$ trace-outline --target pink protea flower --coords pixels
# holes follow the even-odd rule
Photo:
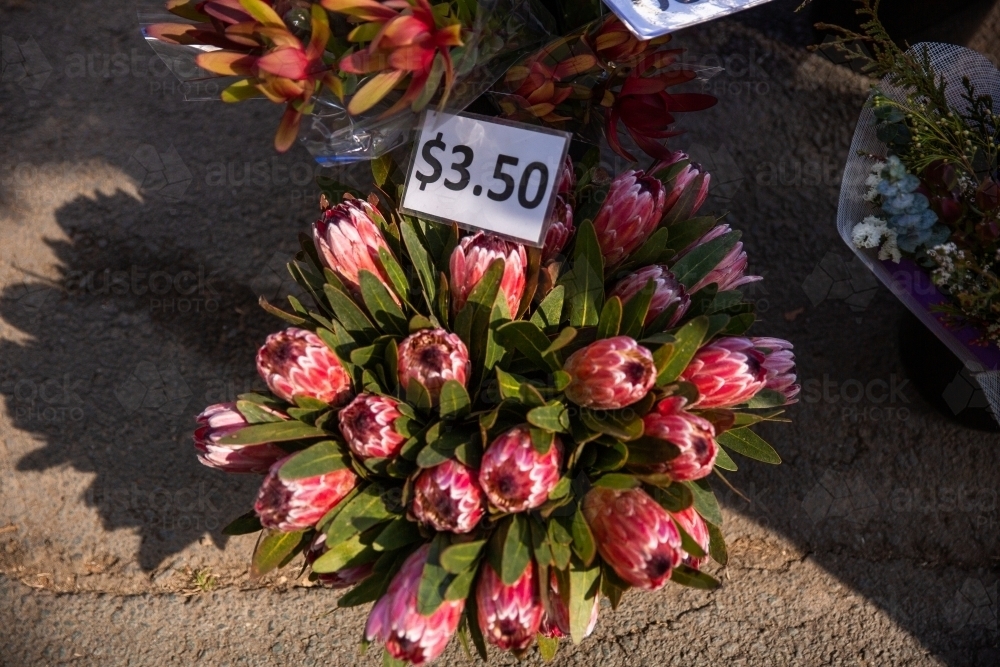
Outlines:
[[[273,393],[285,401],[293,402],[296,397],[313,398],[335,406],[340,405],[349,400],[352,394],[351,379],[337,357],[316,334],[300,328],[290,328],[283,331],[270,335],[258,352],[256,361],[259,373]]]
[[[682,375],[682,379],[695,384],[700,396],[694,406],[704,409],[735,406],[746,402],[765,386],[767,377],[764,367],[765,355],[756,349],[753,342],[744,337],[723,337],[700,348]]]
[[[613,289],[609,296],[618,296],[625,304],[642,290],[650,280],[654,280],[654,291],[644,323],[646,326],[675,304],[677,308],[665,328],[673,327],[684,315],[690,306],[691,300],[684,288],[665,266],[653,265],[642,268],[621,280]]]
[[[545,611],[539,631],[544,637],[555,638],[571,635],[571,629],[568,610],[559,592],[558,579],[555,569],[550,569],[549,591],[547,601],[544,605]],[[590,618],[584,636],[589,636],[596,627],[599,611],[599,596],[595,596]]]
[[[675,522],[697,543],[706,554],[709,550],[710,538],[706,523],[692,506],[680,512],[674,512],[670,513]],[[682,551],[683,563],[695,569],[699,569],[707,560],[707,556],[698,558]]]
[[[507,241],[496,235],[478,231],[474,235],[463,237],[452,253],[450,260],[450,282],[453,312],[458,313],[465,304],[469,295],[483,277],[492,262],[499,258],[505,261],[504,270],[500,284],[500,289],[506,297],[507,304],[512,316],[516,315],[524,292],[526,281],[527,254],[523,245]]]
[[[619,336],[597,341],[573,353],[566,361],[563,368],[571,377],[571,381],[564,391],[568,399],[583,407],[597,409],[619,409],[635,403],[643,398],[655,384],[657,372],[651,353],[630,337]]]
[[[681,542],[680,535],[669,514],[642,489],[617,490],[595,486],[586,495],[583,502],[583,513],[595,539],[600,556],[626,582],[636,588],[653,591],[661,588],[671,576],[672,569],[681,563]]]
[[[390,250],[375,219],[382,217],[378,210],[363,199],[350,199],[328,209],[313,226],[314,241],[324,265],[329,269],[356,295],[360,295],[359,272],[366,269],[384,282],[395,298],[379,256],[379,248]]]
[[[503,512],[512,513],[522,512],[541,506],[560,479],[563,450],[561,441],[556,436],[547,453],[541,454],[535,449],[527,426],[517,426],[502,434],[490,444],[483,456],[479,476],[479,484],[492,505]]]
[[[461,463],[450,459],[443,463],[421,472],[414,483],[412,514],[421,523],[437,531],[460,533],[468,533],[476,527],[483,515],[483,494],[475,477],[475,473]]]
[[[542,262],[547,263],[560,255],[575,231],[573,219],[573,208],[561,194],[556,199],[555,207],[552,214],[552,220],[544,238],[542,253]]]
[[[465,605],[465,600],[444,601],[436,611],[428,616],[421,615],[417,608],[417,595],[420,581],[430,548],[428,544],[421,547],[408,558],[391,582],[385,595],[375,603],[367,622],[365,631],[366,639],[383,641],[388,652],[396,659],[408,661],[415,665],[420,665],[435,659],[441,654],[456,631]]]
[[[434,404],[438,401],[441,389],[446,381],[453,379],[465,386],[471,373],[471,365],[467,348],[459,336],[441,329],[425,329],[416,332],[405,339],[398,348],[398,376],[401,388],[407,388],[411,379],[415,379],[427,389]]]
[[[761,276],[749,276],[745,275],[748,264],[748,259],[742,242],[738,242],[711,272],[690,289],[690,293],[694,294],[707,285],[714,283],[718,285],[718,292],[735,289],[740,286],[762,280]],[[727,223],[715,227],[681,254],[678,259],[693,249],[732,231]]]
[[[333,573],[315,574],[316,581],[328,588],[337,589],[348,588],[368,578],[373,571],[374,563],[368,563],[362,565],[344,568]],[[327,536],[323,533],[318,533],[304,553],[306,562],[310,567],[321,556],[329,550],[326,542]]]
[[[313,527],[327,512],[338,504],[356,485],[357,477],[351,470],[346,468],[318,476],[295,480],[282,480],[278,471],[290,456],[274,462],[260,489],[254,507],[263,527],[285,532],[292,532]]]
[[[656,410],[652,411],[643,418],[645,435],[669,442],[679,448],[680,452],[678,456],[655,467],[656,471],[668,474],[677,481],[689,481],[703,478],[712,472],[718,450],[714,426],[707,420],[684,410],[686,399],[678,396],[666,398],[658,404]]]
[[[512,585],[506,586],[489,563],[485,562],[481,567],[476,592],[477,616],[483,636],[492,644],[503,650],[522,652],[530,646],[539,629],[543,612],[538,591],[538,577],[533,561],[529,561],[520,578]]]
[[[766,356],[762,364],[766,374],[766,381],[765,388],[782,393],[786,399],[786,405],[796,403],[801,388],[796,382],[795,362],[792,343],[782,339],[766,337],[750,338],[756,349]]]
[[[398,409],[399,402],[392,398],[375,394],[361,393],[338,414],[341,433],[351,450],[361,458],[391,458],[397,454],[407,439],[395,430],[395,420],[402,416]]]
[[[666,194],[662,183],[657,179],[639,171],[628,171],[615,178],[610,187],[607,198],[594,221],[594,225],[603,256],[608,267],[616,265],[638,248],[656,229],[663,216]]]
[[[226,403],[209,406],[196,418],[200,425],[194,434],[194,442],[198,452],[198,459],[204,465],[227,472],[238,473],[266,473],[274,462],[286,456],[286,452],[275,444],[271,443],[243,446],[224,446],[217,444],[221,439],[236,432],[249,425],[245,418],[237,411],[235,403]]]
[[[670,218],[675,206],[688,189],[697,187],[697,194],[689,209],[678,213],[682,219],[694,217],[705,201],[709,193],[711,177],[708,173],[703,171],[699,164],[690,162],[690,157],[681,150],[673,154],[669,160],[662,161],[650,171],[656,173],[685,159],[689,162],[673,180],[669,191],[666,196],[664,211],[664,218]]]

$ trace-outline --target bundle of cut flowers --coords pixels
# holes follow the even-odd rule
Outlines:
[[[257,355],[257,368],[270,391],[205,409],[194,437],[202,463],[224,471],[265,475],[252,510],[226,527],[229,535],[261,531],[250,570],[256,577],[303,555],[313,581],[346,589],[339,606],[373,603],[362,641],[383,644],[387,660],[422,664],[438,657],[454,635],[486,660],[488,644],[521,656],[537,641],[543,656],[551,659],[562,636],[579,643],[594,630],[602,594],[616,608],[627,590],[656,591],[669,581],[707,590],[719,584],[704,568],[727,560],[721,512],[712,488],[738,467],[732,453],[775,464],[780,457],[749,427],[779,417],[798,392],[791,344],[781,339],[747,336],[756,316],[738,288],[752,280],[739,234],[712,216],[698,216],[710,178],[680,152],[649,170],[602,178],[592,159],[564,169],[556,212],[542,250],[401,215],[391,194],[394,166],[379,168],[373,195],[328,205],[288,269],[305,293],[285,310],[261,303],[291,326],[268,337]]]
[[[619,132],[624,131],[644,153],[658,160],[670,159],[671,151],[661,142],[680,133],[673,128],[674,113],[706,110],[718,102],[713,96],[695,92],[669,92],[670,88],[690,82],[698,76],[694,70],[678,62],[685,50],[666,48],[671,39],[670,35],[644,41],[634,36],[620,19],[610,14],[604,19],[556,39],[510,68],[492,92],[505,117],[564,129],[571,128],[579,135],[591,124],[598,124],[609,146],[628,161],[637,159],[622,145]]]
[[[863,61],[868,74],[881,80],[869,98],[878,139],[885,147],[884,154],[865,153],[870,163],[866,199],[871,205],[871,215],[855,222],[851,237],[857,248],[877,249],[880,260],[911,259],[930,274],[932,282],[948,297],[947,302],[933,307],[953,329],[970,326],[978,331],[977,345],[1000,344],[1000,166],[1000,117],[996,114],[992,95],[982,93],[966,71],[961,78],[961,92],[952,88],[936,68],[928,45],[903,51],[894,43],[877,17],[878,1],[860,0],[858,13],[868,17],[861,33],[821,24],[840,33],[839,46],[851,58]],[[855,47],[856,41],[871,46],[873,56]]]
[[[219,76],[236,78],[221,94],[223,102],[237,102],[260,96],[287,106],[275,138],[275,148],[282,153],[292,146],[304,116],[315,114],[338,116],[342,110],[355,127],[362,118],[376,122],[407,111],[420,112],[433,101],[441,108],[447,105],[458,83],[475,71],[479,73],[466,88],[460,107],[470,102],[500,76],[513,59],[539,41],[553,18],[534,0],[168,0],[165,8],[178,19],[146,25],[144,35],[157,44],[192,47],[187,53],[200,68]],[[330,103],[316,111],[316,103],[328,99]]]

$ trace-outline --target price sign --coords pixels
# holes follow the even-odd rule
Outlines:
[[[660,0],[605,0],[605,2],[620,19],[639,37],[647,40],[693,25],[718,18],[773,1],[771,0],[675,0],[671,2]]]
[[[491,231],[534,246],[541,246],[571,137],[566,133],[476,116],[426,112],[407,178],[402,208],[404,213],[444,222],[455,222],[464,227]]]

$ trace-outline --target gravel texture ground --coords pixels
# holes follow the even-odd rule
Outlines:
[[[0,665],[319,664],[378,664],[379,650],[360,657],[356,649],[366,610],[335,611],[336,593],[304,587],[294,566],[260,583],[245,577],[252,538],[224,539],[218,529],[250,504],[258,480],[224,476],[197,465],[190,442],[193,413],[258,385],[251,360],[257,344],[280,325],[255,307],[257,294],[276,295],[282,288],[282,266],[317,209],[316,167],[301,147],[276,157],[270,144],[279,111],[268,104],[189,103],[138,35],[133,2],[0,0],[4,68],[0,108]],[[754,271],[767,279],[751,291],[763,318],[757,330],[794,341],[806,390],[789,424],[769,425],[765,434],[785,459],[777,468],[744,460],[734,480],[742,495],[722,493],[731,557],[720,591],[705,593],[673,587],[656,594],[631,594],[619,611],[604,610],[594,638],[560,650],[555,665],[999,665],[997,606],[999,436],[959,428],[925,404],[905,376],[896,349],[902,307],[857,264],[834,230],[839,176],[868,83],[858,74],[804,48],[813,38],[807,19],[781,0],[759,10],[687,31],[677,39],[700,64],[727,68],[707,84],[721,104],[684,122],[690,132],[677,142],[716,174],[711,206],[743,233]],[[997,55],[1000,12],[986,5],[929,32]],[[980,400],[959,376],[953,387],[963,402]],[[441,665],[464,660],[453,646]]]

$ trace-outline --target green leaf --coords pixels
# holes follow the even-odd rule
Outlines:
[[[507,351],[503,346],[499,344],[497,332],[500,326],[512,320],[505,297],[498,297],[495,301],[490,317],[486,350],[483,366],[484,375],[488,373],[503,359]],[[475,377],[477,384],[484,378]]]
[[[570,327],[564,327],[559,333],[551,342],[543,352],[544,356],[553,355],[567,346],[574,341],[578,333],[577,329]],[[558,360],[552,359],[549,363],[558,363]]]
[[[738,471],[738,466],[723,448],[719,447],[717,453],[715,462],[715,466],[724,470],[733,472]]]
[[[422,540],[418,525],[404,517],[397,517],[385,525],[382,530],[372,543],[373,548],[378,551],[393,551]]]
[[[431,396],[427,389],[415,378],[411,378],[406,389],[406,401],[415,407],[422,410],[429,410],[433,405]]]
[[[467,415],[471,408],[471,400],[468,393],[463,385],[456,380],[452,379],[446,381],[441,390],[439,407],[441,418],[450,420],[459,419]]]
[[[684,528],[679,521],[673,519],[675,526],[681,537],[681,546],[682,550],[694,558],[702,558],[707,555],[701,546]]]
[[[258,543],[251,560],[251,578],[258,578],[278,567],[290,556],[294,554],[302,541],[305,531],[289,532],[277,532],[268,530],[264,533]]]
[[[595,481],[593,485],[597,487],[619,490],[633,489],[639,486],[639,481],[632,475],[616,473],[612,473],[603,475]]]
[[[673,569],[671,576],[671,581],[686,586],[703,590],[714,590],[721,586],[720,582],[709,575],[683,564]]]
[[[547,294],[535,311],[530,320],[537,327],[545,333],[548,334],[558,330],[561,322],[566,288],[562,285],[558,285]]]
[[[349,591],[344,594],[338,601],[338,607],[345,608],[373,602],[381,598],[384,594],[393,578],[410,554],[412,550],[406,549],[384,552],[375,563],[372,574]]]
[[[395,507],[389,507],[394,503],[385,488],[379,484],[371,484],[358,493],[336,516],[330,524],[326,527],[327,545],[332,548],[337,544],[355,535],[387,521],[392,518]]]
[[[597,338],[600,339],[612,338],[618,335],[622,322],[623,308],[621,299],[617,295],[607,300],[604,305],[598,324],[597,333]]]
[[[279,477],[285,481],[290,481],[315,477],[350,467],[350,458],[341,445],[335,441],[327,440],[315,444],[297,453],[286,461],[279,470]]]
[[[498,339],[503,345],[515,348],[539,368],[549,368],[556,371],[558,367],[551,357],[545,357],[544,352],[550,344],[546,335],[535,325],[528,321],[519,320],[507,323],[498,329]]]
[[[627,409],[620,411],[603,411],[581,408],[579,412],[581,421],[590,429],[599,433],[605,434],[621,440],[628,441],[634,440],[642,436],[644,427],[640,414],[635,411]]]
[[[706,523],[708,530],[710,539],[709,548],[709,553],[713,560],[723,566],[727,565],[728,561],[728,552],[722,532],[720,528],[711,522]]]
[[[438,282],[436,269],[429,253],[422,241],[412,222],[405,218],[401,223],[400,228],[403,241],[406,247],[411,261],[416,271],[430,313],[435,312]]]
[[[360,270],[359,275],[359,280],[363,301],[377,324],[387,333],[405,336],[408,332],[408,322],[403,312],[389,291],[380,279],[367,270]]]
[[[662,486],[658,486],[650,490],[650,495],[665,509],[670,512],[679,512],[692,506],[694,502],[694,496],[690,488],[683,483],[673,483]]]
[[[236,403],[236,408],[249,424],[257,424],[279,422],[285,420],[279,415],[275,414],[273,410],[258,403],[246,400],[238,400]]]
[[[531,546],[530,529],[526,514],[515,514],[510,517],[510,527],[507,533],[503,544],[502,567],[499,573],[504,584],[513,585],[523,574],[531,558]]]
[[[687,323],[675,333],[676,340],[669,356],[665,361],[662,366],[658,366],[657,386],[663,387],[677,380],[689,364],[701,345],[709,325],[709,319],[703,315]]]
[[[251,510],[230,522],[228,525],[223,528],[221,532],[226,535],[233,536],[251,534],[263,530],[258,516],[255,511]]]
[[[701,480],[691,481],[682,483],[692,492],[694,509],[708,522],[721,527],[723,521],[721,509],[715,496],[706,480],[702,479]]]
[[[749,329],[757,320],[755,313],[745,313],[732,316],[727,324],[721,333],[725,335],[736,336],[740,336],[746,333]]]
[[[719,434],[716,439],[719,444],[747,457],[766,463],[775,464],[780,464],[781,460],[779,455],[769,444],[748,428],[735,429]]]
[[[548,453],[554,441],[554,433],[538,428],[529,428],[532,444],[534,448],[540,455],[544,455]]]
[[[417,609],[420,614],[428,616],[434,613],[444,601],[450,578],[449,574],[440,563],[440,555],[447,545],[448,533],[438,533],[432,542],[422,573],[417,592]]]
[[[455,319],[455,332],[468,346],[474,374],[473,387],[477,387],[482,378],[481,372],[485,365],[490,339],[490,326],[495,303],[500,293],[500,283],[504,269],[504,261],[498,258],[492,262],[482,278],[471,292],[467,301]]]
[[[682,251],[702,237],[718,223],[717,219],[711,216],[703,216],[675,223],[669,227],[668,250],[677,253]]]
[[[559,284],[564,285],[566,289],[565,297],[569,307],[568,317],[571,326],[593,326],[598,323],[600,310],[603,304],[604,292],[604,269],[603,258],[594,226],[588,219],[578,228],[571,268],[560,280]]]
[[[662,261],[662,257],[666,251],[669,233],[667,228],[661,226],[654,234],[644,241],[640,247],[635,251],[621,267],[624,270],[631,270],[656,264]]]
[[[615,441],[615,442],[599,447],[597,451],[597,456],[592,466],[596,471],[616,471],[622,468],[628,460],[629,456],[628,448],[623,442]]]
[[[462,600],[468,597],[470,591],[477,572],[476,568],[470,568],[450,578],[445,594],[445,599],[449,601],[455,601]]]
[[[314,562],[311,566],[312,571],[318,574],[324,574],[336,572],[347,567],[352,567],[376,561],[380,555],[371,545],[371,541],[377,534],[362,533],[353,535],[346,539],[333,544],[328,543],[329,549]]]
[[[297,326],[305,323],[306,319],[286,312],[272,305],[261,295],[258,302],[261,307],[267,312],[285,321]]]
[[[472,569],[478,560],[483,547],[486,543],[484,539],[476,541],[461,543],[452,545],[443,550],[440,556],[440,563],[449,573],[458,575],[468,570]]]
[[[528,412],[527,417],[528,422],[532,425],[547,431],[563,433],[568,432],[568,414],[565,407],[561,402],[556,401],[544,406],[535,408]]]
[[[362,345],[368,345],[378,336],[378,332],[374,326],[362,310],[352,299],[342,292],[326,284],[324,290],[327,298],[339,322],[353,339]]]
[[[381,263],[396,293],[405,301],[409,300],[410,287],[405,273],[399,263],[388,249],[380,246],[379,251],[380,264]]]
[[[467,626],[473,643],[480,658],[484,663],[488,661],[488,655],[485,642],[478,619],[477,605],[475,599],[470,599],[465,606],[465,613],[468,620]]]
[[[690,289],[717,267],[739,240],[741,234],[735,230],[694,248],[671,267],[675,277],[685,288]]]
[[[787,401],[783,393],[774,390],[764,389],[760,391],[748,402],[747,407],[754,409],[763,409],[780,407],[784,407]]]
[[[571,566],[568,578],[569,603],[568,607],[571,632],[574,644],[579,644],[585,637],[595,602],[600,590],[601,567],[598,561],[589,566],[579,566],[575,564]]]
[[[651,279],[643,288],[624,304],[619,334],[637,339],[641,337],[644,324],[652,298],[655,293],[655,282]]]
[[[326,432],[313,426],[297,421],[281,421],[249,426],[219,440],[220,445],[227,446],[251,445],[328,437]]]
[[[559,638],[548,638],[541,634],[537,634],[537,639],[540,656],[545,662],[550,662],[553,660],[557,653],[559,645]]]
[[[574,553],[580,558],[584,565],[589,566],[593,561],[596,555],[596,543],[592,533],[580,508],[581,507],[577,507],[570,521],[570,532],[572,536],[572,545]]]
[[[379,188],[382,188],[394,169],[395,164],[391,154],[387,153],[380,157],[372,160],[371,165],[373,177],[376,184]],[[359,40],[362,41],[370,41],[370,37],[368,40]]]

